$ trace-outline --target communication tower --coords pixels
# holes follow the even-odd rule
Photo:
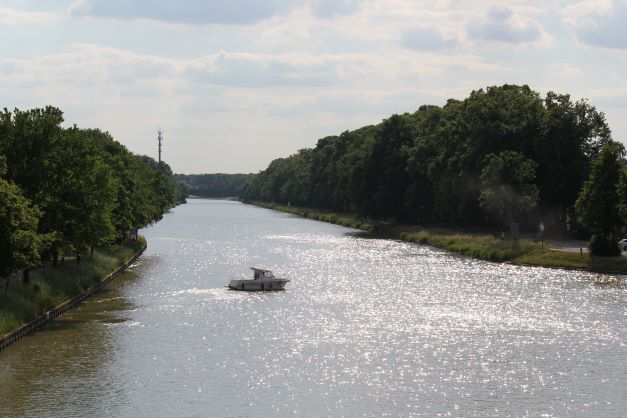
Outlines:
[[[162,132],[160,127],[158,130],[158,162],[161,163],[162,159],[161,160],[162,149],[162,145],[163,137]]]

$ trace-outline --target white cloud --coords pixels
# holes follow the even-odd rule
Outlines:
[[[309,6],[317,16],[324,17],[332,17],[338,15],[345,15],[354,13],[358,8],[362,4],[363,0],[310,0]]]
[[[43,23],[51,21],[57,18],[55,14],[47,12],[33,11],[26,11],[13,9],[0,6],[0,24],[11,25],[15,25],[25,23]]]
[[[0,74],[15,84],[23,83],[44,85],[54,83],[65,83],[75,86],[93,85],[101,83],[126,84],[163,79],[176,80],[180,83],[248,88],[290,87],[351,86],[363,86],[369,83],[392,86],[409,77],[437,75],[461,69],[481,72],[502,70],[500,66],[484,62],[480,57],[467,54],[460,56],[441,56],[431,53],[419,54],[397,50],[384,53],[340,53],[336,54],[284,53],[274,54],[221,52],[190,59],[170,59],[135,53],[114,48],[91,44],[75,44],[67,51],[29,59],[10,59],[0,60]]]
[[[166,22],[193,24],[226,24],[245,25],[265,20],[279,14],[284,14],[299,9],[310,9],[316,16],[326,18],[354,13],[361,4],[363,0],[299,0],[293,1],[271,0],[186,0],[183,5],[179,0],[162,0],[158,1],[148,0],[75,0],[71,5],[69,10],[71,14],[78,16],[88,16],[101,18],[130,19],[143,18]]]
[[[457,39],[443,35],[438,28],[432,27],[427,27],[423,28],[410,28],[403,31],[401,35],[401,45],[406,48],[418,50],[434,51],[455,48],[458,44]]]
[[[595,47],[619,49],[627,49],[627,31],[625,28],[625,22],[627,22],[627,1],[621,0],[601,0],[597,1],[588,1],[580,2],[565,8],[562,14],[564,20],[574,31],[579,41],[584,44]]]
[[[579,78],[584,76],[584,73],[582,69],[568,64],[560,63],[562,64],[551,64],[551,73],[552,73],[561,77],[575,77]]]
[[[502,68],[472,55],[452,56],[397,50],[381,53],[372,52],[325,54],[303,53],[237,53],[221,52],[188,59],[170,59],[91,44],[76,44],[64,51],[27,59],[0,59],[0,76],[3,80],[2,98],[9,101],[0,105],[30,107],[52,104],[65,110],[67,122],[110,130],[115,137],[137,153],[152,152],[152,128],[160,124],[179,137],[179,148],[187,148],[202,135],[221,136],[222,140],[205,144],[205,149],[217,156],[210,163],[223,171],[257,170],[273,158],[313,144],[318,135],[330,134],[376,122],[394,112],[412,111],[427,100],[440,97],[430,79],[441,78],[438,84],[447,88],[447,78],[459,72],[488,74],[498,72]],[[225,159],[223,151],[254,141],[263,148],[258,154],[238,159],[237,166]],[[194,162],[184,161],[178,150],[170,149],[174,170],[211,171],[206,158]],[[280,127],[283,133],[279,139],[269,127]]]
[[[83,15],[95,17],[123,19],[129,19],[144,18],[168,22],[172,22],[196,24],[248,24],[271,17],[281,9],[281,2],[277,0],[214,0],[210,1],[202,0],[188,0],[183,4],[177,0],[163,0],[159,1],[145,0],[77,0],[70,8],[70,12],[76,15]]]
[[[15,85],[23,84],[34,85],[69,84],[81,88],[102,83],[124,83],[153,78],[172,76],[176,69],[176,61],[156,57],[138,55],[112,48],[89,44],[74,44],[70,50],[59,53],[28,59],[10,59],[0,60],[0,72],[5,80],[10,80]]]
[[[536,21],[528,17],[515,13],[513,9],[508,7],[491,7],[486,12],[484,17],[472,19],[467,26],[467,31],[470,38],[479,41],[494,41],[503,43],[514,44],[534,43],[542,40],[544,36],[544,32],[542,26]]]
[[[176,171],[257,171],[274,158],[314,144],[316,138],[375,123],[393,113],[412,112],[421,104],[444,104],[447,98],[465,98],[471,90],[505,83],[528,84],[534,89],[570,92],[573,97],[587,97],[610,115],[620,115],[609,120],[613,129],[627,138],[627,127],[620,116],[624,94],[610,94],[625,82],[611,78],[608,74],[625,74],[625,61],[607,49],[581,50],[564,29],[563,22],[582,36],[594,28],[602,33],[617,13],[616,2],[580,2],[565,10],[561,0],[539,1],[513,0],[506,3],[495,0],[444,1],[410,0],[259,0],[254,9],[239,13],[243,0],[226,1],[68,0],[46,3],[49,13],[10,10],[6,7],[41,10],[45,3],[34,0],[9,0],[10,6],[0,7],[0,23],[0,34],[6,42],[0,62],[0,107],[32,107],[53,104],[65,110],[67,122],[106,129],[135,152],[154,154],[154,132],[160,124],[167,132],[169,162]],[[580,38],[591,45],[595,37]]]

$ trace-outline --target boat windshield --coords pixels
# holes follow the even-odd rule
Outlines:
[[[253,268],[251,268],[254,272],[253,278],[256,280],[258,279],[265,278],[273,278],[275,277],[272,272],[273,271],[268,270]]]

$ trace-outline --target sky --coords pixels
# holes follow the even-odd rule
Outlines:
[[[157,129],[163,130],[163,159],[178,173],[245,173],[262,171],[273,159],[290,155],[301,149],[314,147],[319,138],[377,123],[395,113],[413,112],[422,104],[444,105],[448,98],[464,99],[473,90],[506,83],[526,84],[543,95],[550,91],[570,94],[573,99],[586,99],[606,116],[615,140],[627,142],[627,0],[565,1],[423,0],[0,0],[0,107],[25,109],[52,105],[64,110],[65,125],[105,130],[132,152],[157,157]]]

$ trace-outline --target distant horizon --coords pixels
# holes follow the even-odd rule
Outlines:
[[[274,160],[314,146],[319,138],[378,123],[394,114],[411,113],[424,104],[443,106],[448,98],[463,99],[473,90],[504,84],[526,84],[543,95],[550,91],[571,95],[573,100],[584,99],[604,113],[615,140],[627,145],[627,37],[623,27],[627,17],[627,0],[562,0],[543,2],[481,0],[432,2],[404,0],[259,0],[253,4],[239,0],[192,1],[188,2],[135,0],[121,1],[93,0],[5,0],[0,8],[0,33],[4,40],[0,57],[0,107],[26,109],[51,105],[63,109],[67,126],[105,130],[132,152],[157,158],[157,128],[164,130],[163,157],[175,173],[257,173]]]

